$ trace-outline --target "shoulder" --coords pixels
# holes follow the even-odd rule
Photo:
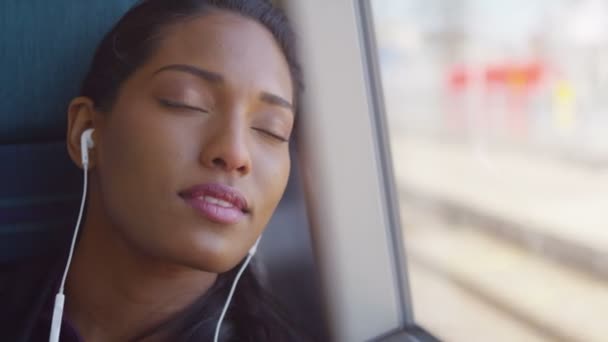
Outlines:
[[[45,306],[48,299],[52,297],[53,287],[57,277],[57,268],[58,256],[46,256],[0,263],[0,308],[0,340],[23,341],[28,339],[21,334],[31,331]]]

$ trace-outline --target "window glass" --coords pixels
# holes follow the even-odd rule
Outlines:
[[[415,317],[418,323],[445,341],[606,341],[605,319],[608,313],[608,61],[608,2],[599,0],[371,0],[384,95]]]

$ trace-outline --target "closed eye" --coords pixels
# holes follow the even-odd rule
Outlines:
[[[158,99],[159,103],[163,106],[169,108],[176,108],[192,110],[197,111],[204,113],[208,113],[208,110],[199,107],[193,106],[188,105],[183,103],[171,100],[165,99]]]
[[[287,138],[285,138],[279,135],[264,129],[260,128],[252,127],[252,129],[261,133],[271,138],[281,142],[287,142],[290,140]]]

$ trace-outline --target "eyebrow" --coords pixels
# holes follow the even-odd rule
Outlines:
[[[152,74],[155,75],[164,71],[170,70],[188,73],[212,83],[223,83],[224,79],[221,74],[214,72],[190,65],[184,64],[173,64],[162,67]],[[259,99],[271,105],[274,105],[293,110],[293,105],[287,100],[277,95],[266,92],[262,92]]]
[[[168,65],[161,68],[155,71],[153,75],[155,75],[163,71],[170,70],[185,72],[191,74],[209,82],[214,83],[221,83],[225,80],[220,74],[210,71],[199,68],[191,65],[179,64],[171,64],[173,65]]]
[[[293,105],[288,101],[279,96],[266,92],[261,92],[263,93],[259,96],[261,100],[270,104],[275,105],[286,108],[292,110],[293,110]]]

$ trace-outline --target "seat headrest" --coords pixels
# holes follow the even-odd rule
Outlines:
[[[78,95],[80,84],[88,68],[96,46],[104,35],[113,25],[136,1],[132,0],[2,0],[0,4],[0,68],[0,144],[61,140],[65,139],[66,119],[66,109],[71,98]]]
[[[65,233],[69,233],[73,228],[82,190],[82,175],[69,158],[65,146],[67,107],[71,99],[77,95],[96,48],[103,36],[137,0],[1,0],[0,5],[0,262],[42,253],[65,241]]]

